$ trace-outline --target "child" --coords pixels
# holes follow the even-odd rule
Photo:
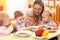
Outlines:
[[[56,24],[52,19],[52,13],[51,15],[50,11],[47,10],[43,12],[42,16],[42,20],[41,24],[43,25],[47,25],[49,27],[53,27],[56,26],[54,27],[58,26]]]
[[[25,21],[23,13],[20,11],[15,11],[14,16],[16,20],[16,27],[18,32],[21,28],[25,27],[25,25],[24,21]]]
[[[0,35],[5,35],[9,34],[13,31],[13,27],[10,26],[11,21],[10,20],[7,14],[3,13],[0,13]]]

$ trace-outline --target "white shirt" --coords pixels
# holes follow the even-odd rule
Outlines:
[[[9,34],[13,31],[13,27],[9,26],[9,27],[4,26],[0,26],[0,34],[5,34],[3,35],[8,34]]]

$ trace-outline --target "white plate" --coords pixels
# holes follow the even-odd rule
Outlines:
[[[41,26],[31,26],[32,28],[36,28],[36,29],[40,27]]]
[[[30,31],[24,30],[20,30],[22,31],[18,31],[15,33],[19,36],[27,36],[33,33]]]
[[[32,28],[31,29],[32,31],[36,31],[40,26],[31,26]]]

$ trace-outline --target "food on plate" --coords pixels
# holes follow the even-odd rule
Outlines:
[[[43,32],[44,32],[44,28],[38,28],[40,29],[36,31],[35,34],[36,36],[41,37]]]
[[[31,34],[33,32],[25,30],[20,30],[22,31],[18,31],[15,33],[19,36],[27,36]]]
[[[51,33],[56,33],[58,29],[58,27],[50,27],[52,28],[47,28],[50,34]]]
[[[58,30],[60,28],[56,27],[49,27],[45,29],[49,30]]]
[[[50,30],[49,33],[56,33],[58,31],[54,30]]]
[[[56,27],[52,27],[52,30],[58,30],[60,28]]]
[[[42,37],[48,36],[49,32],[48,31],[44,31],[42,34]]]
[[[51,30],[51,27],[48,27],[47,30]]]
[[[21,32],[18,34],[23,35],[27,35],[27,33]]]
[[[49,32],[47,31],[43,28],[38,28],[40,29],[36,31],[35,34],[37,37],[44,37],[48,36]]]
[[[38,30],[41,30],[43,33],[44,29],[43,27],[39,27]]]
[[[39,30],[35,32],[35,35],[39,37],[43,36],[42,35],[42,31]]]

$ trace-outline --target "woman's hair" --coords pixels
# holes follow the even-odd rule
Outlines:
[[[42,7],[41,16],[44,10],[44,2],[43,4],[42,0],[36,0],[33,5],[37,4],[41,6]]]
[[[16,18],[20,16],[23,16],[23,13],[20,11],[15,11],[14,14],[15,19]]]

